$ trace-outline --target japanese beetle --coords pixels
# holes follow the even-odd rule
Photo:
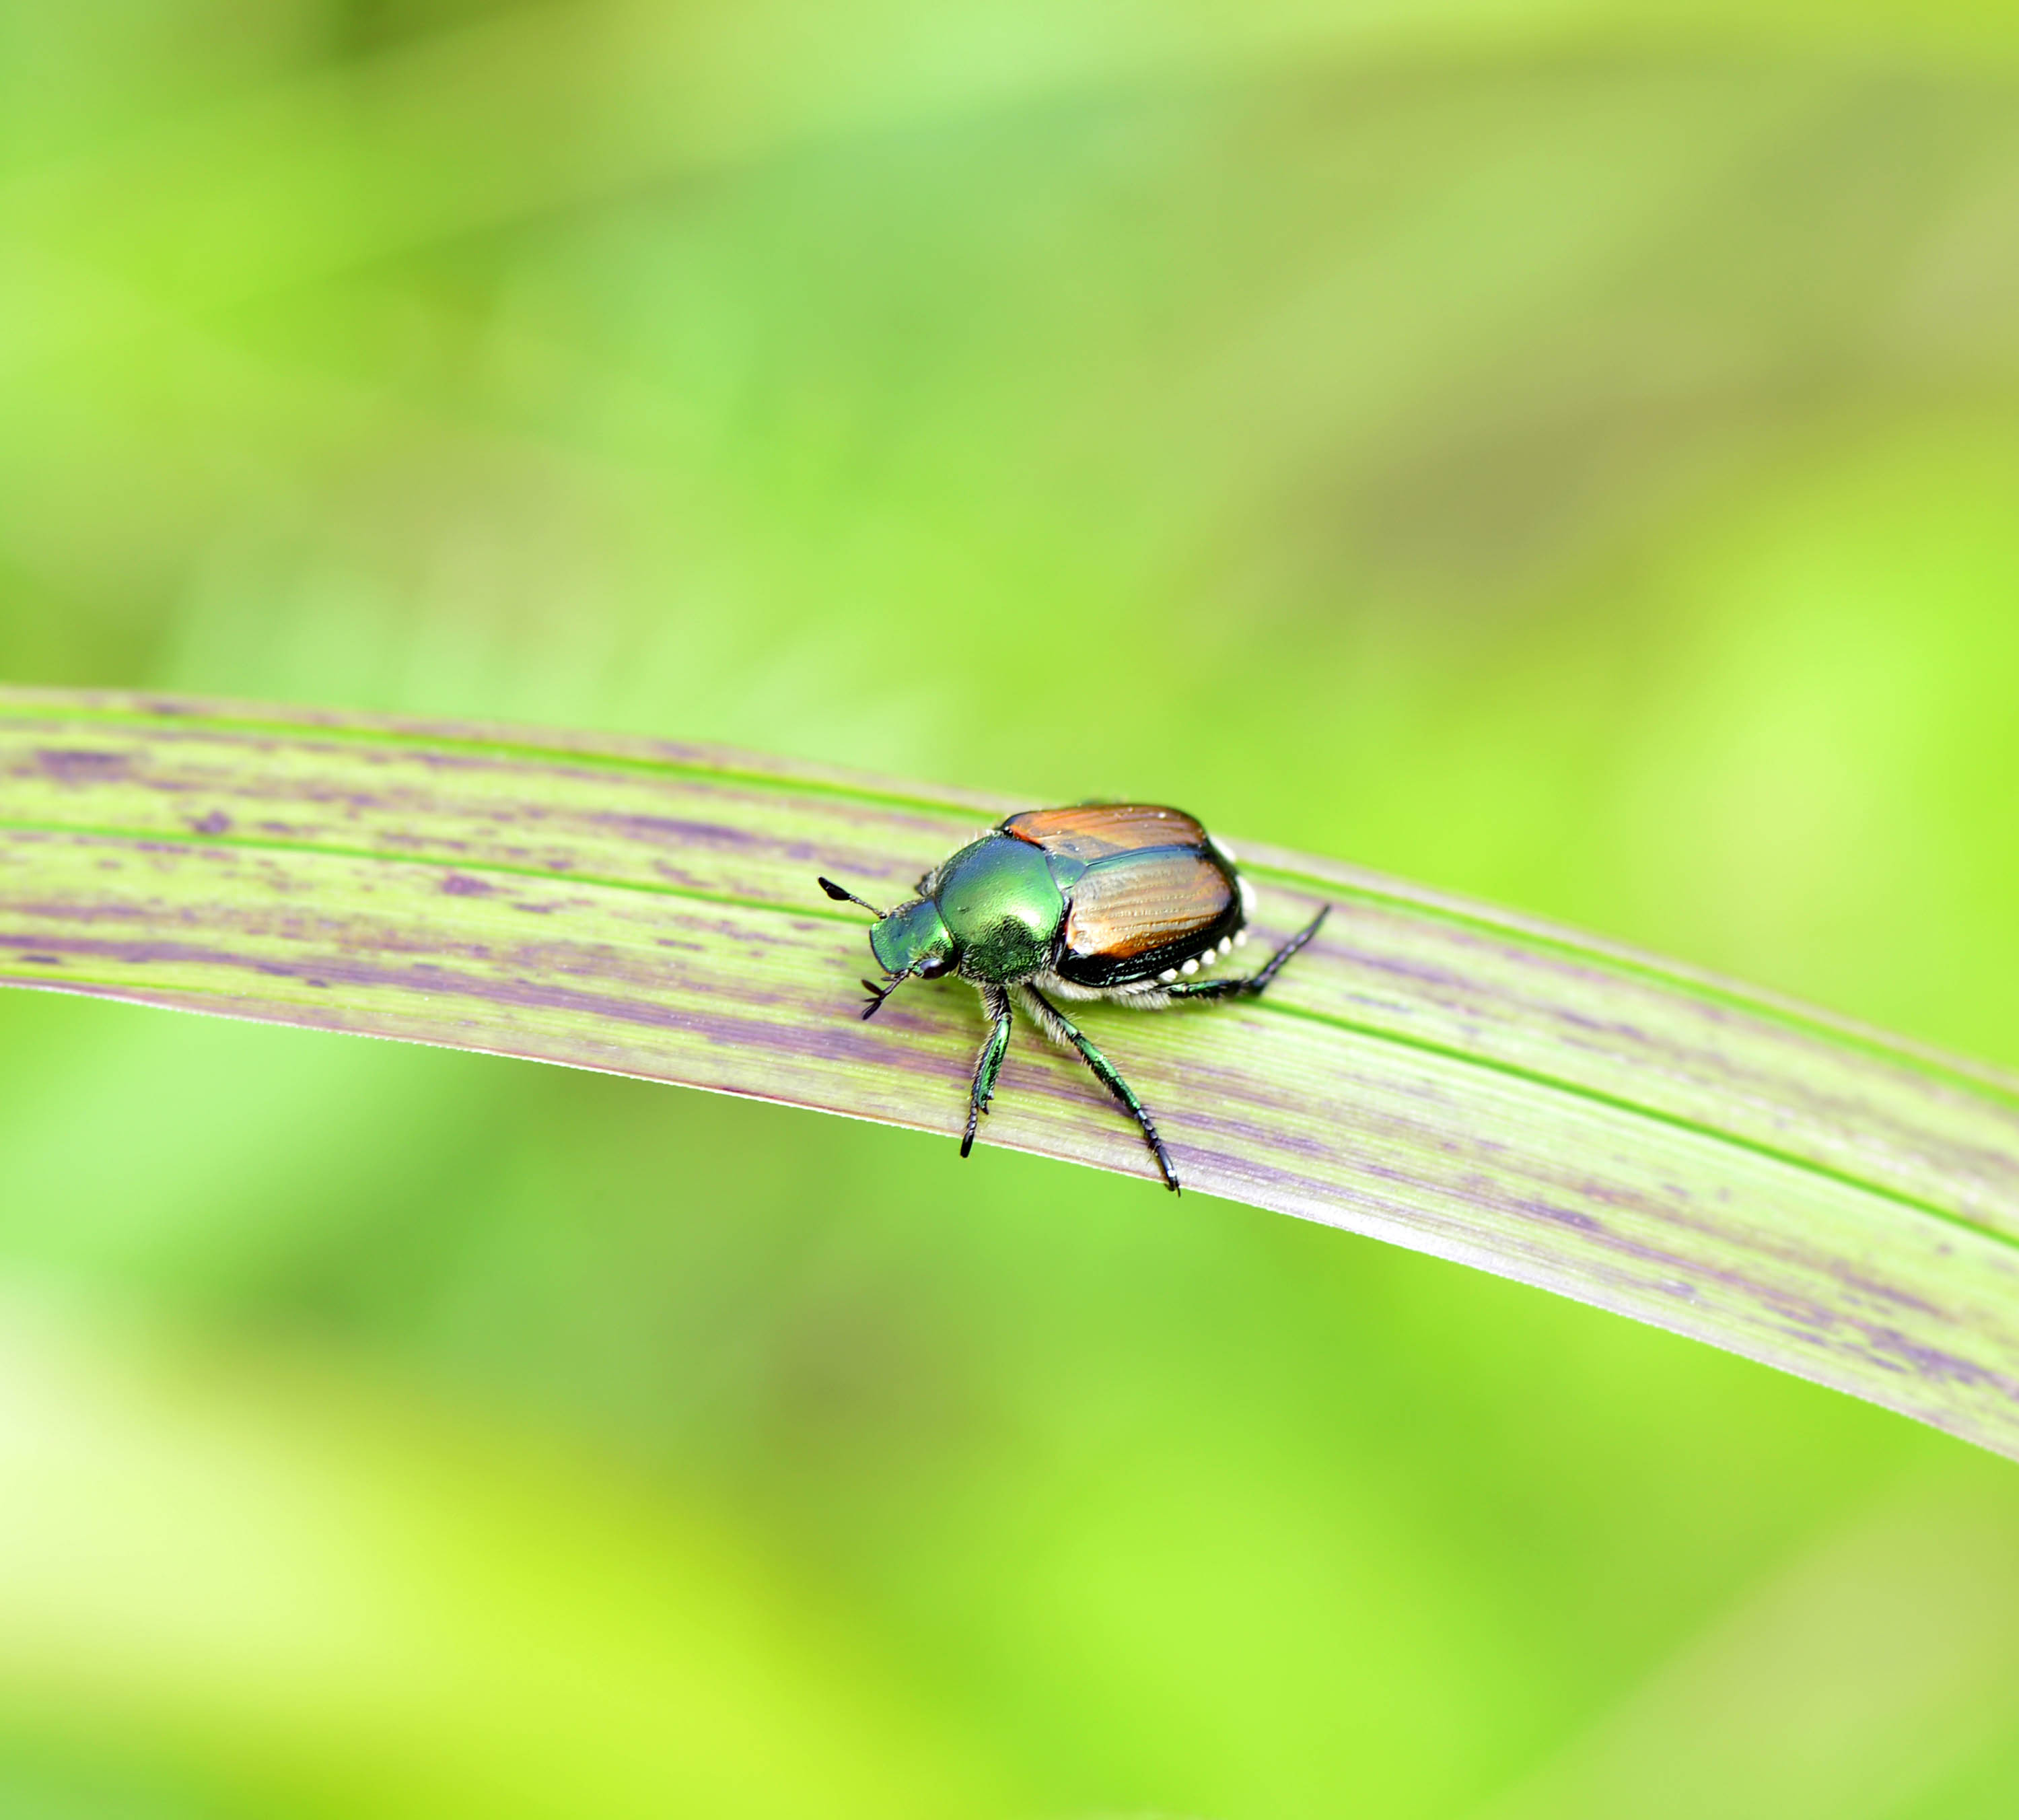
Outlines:
[[[1150,1113],[1107,1060],[1049,998],[1107,999],[1146,1010],[1183,1001],[1258,995],[1318,930],[1328,905],[1252,975],[1208,979],[1195,977],[1245,942],[1252,889],[1196,819],[1175,809],[1135,804],[1097,804],[1020,812],[955,853],[919,883],[917,898],[884,912],[825,876],[817,881],[831,899],[855,903],[876,917],[869,943],[885,982],[862,981],[870,995],[866,1020],[905,979],[957,973],[976,984],[991,1025],[974,1070],[962,1156],[970,1155],[981,1116],[988,1111],[1010,1033],[1013,999],[1052,1041],[1076,1053],[1138,1124],[1169,1188],[1180,1184]]]

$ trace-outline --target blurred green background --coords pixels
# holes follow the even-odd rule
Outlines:
[[[1352,859],[1602,930],[1993,1060],[2019,1063],[2019,16],[1953,4],[1498,0],[502,5],[477,0],[0,0],[0,674],[712,738],[1049,800],[1116,792],[1182,803],[1219,828]],[[1745,1816],[1914,1820],[2019,1812],[2019,1477],[2012,1467],[1833,1394],[1538,1293],[1257,1211],[916,1136],[531,1065],[0,993],[0,1812],[12,1817],[277,1815]]]

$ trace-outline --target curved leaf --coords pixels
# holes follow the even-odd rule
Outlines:
[[[957,982],[906,987],[873,1024],[854,1014],[867,952],[861,913],[825,900],[816,872],[893,899],[953,846],[1017,803],[694,746],[112,694],[0,691],[0,982],[497,1052],[731,1092],[955,1134],[981,1025],[975,996]],[[1723,1346],[2019,1456],[2019,1084],[2003,1075],[1619,948],[1323,861],[1248,846],[1263,937],[1286,934],[1328,901],[1336,913],[1268,999],[1152,1015],[1096,1006],[1085,1021],[1154,1110],[1187,1185],[1469,1263]],[[1135,1133],[1082,1071],[1024,1032],[1013,1046],[984,1140],[1146,1176],[1152,1167]]]

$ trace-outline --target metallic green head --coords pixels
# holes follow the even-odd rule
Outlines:
[[[869,932],[872,954],[886,974],[894,977],[915,973],[926,979],[938,977],[949,970],[955,961],[954,939],[933,901],[923,898],[900,906],[879,918]]]

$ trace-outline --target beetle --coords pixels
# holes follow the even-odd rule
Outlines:
[[[1224,845],[1215,843],[1197,819],[1175,808],[1129,803],[1095,803],[1013,814],[920,879],[916,897],[886,912],[823,876],[817,882],[832,900],[855,903],[875,917],[868,940],[884,983],[865,979],[870,1018],[904,980],[957,973],[977,985],[991,1027],[975,1067],[961,1155],[970,1154],[980,1118],[988,1111],[1011,1031],[1013,1001],[1058,1046],[1075,1051],[1138,1125],[1169,1190],[1180,1184],[1151,1114],[1103,1053],[1053,1004],[1052,998],[1104,999],[1147,1010],[1189,1000],[1259,996],[1324,923],[1328,905],[1252,975],[1198,978],[1246,939],[1253,891]]]

